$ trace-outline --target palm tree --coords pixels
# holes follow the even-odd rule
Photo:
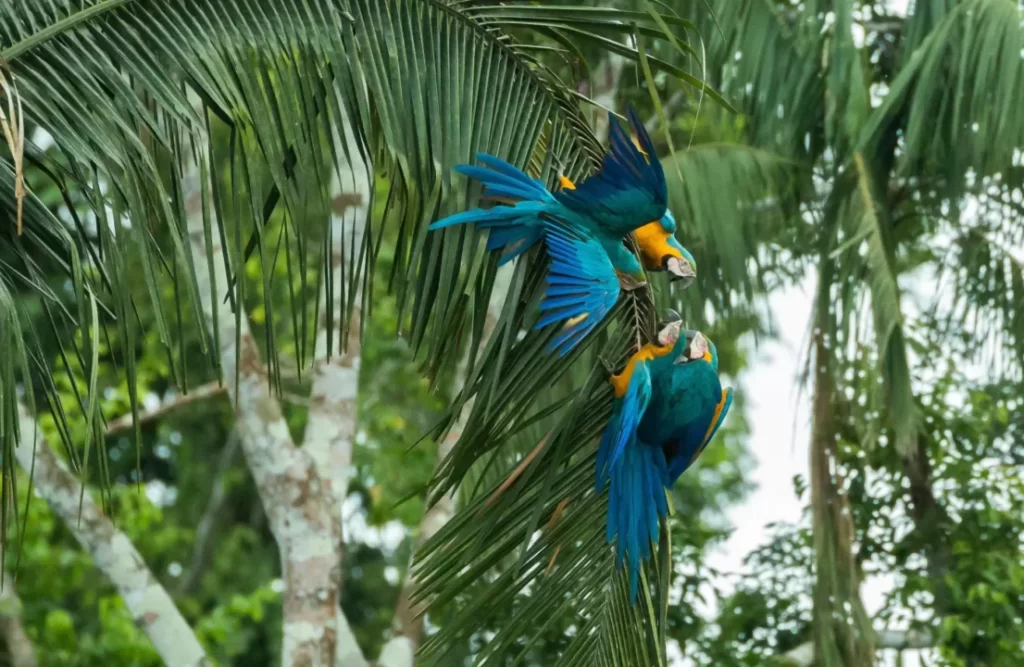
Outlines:
[[[817,264],[817,293],[812,316],[807,378],[813,385],[811,477],[816,574],[813,665],[872,665],[875,636],[859,598],[860,566],[851,549],[856,534],[842,489],[843,468],[835,444],[849,422],[862,448],[888,442],[907,481],[912,518],[926,545],[937,619],[960,611],[943,580],[955,557],[942,526],[950,520],[932,490],[928,441],[922,428],[919,400],[923,385],[913,370],[928,367],[908,346],[906,328],[920,317],[908,307],[907,288],[917,283],[934,298],[925,311],[944,323],[965,322],[976,339],[974,360],[989,364],[996,375],[1019,381],[1024,363],[1024,264],[1012,248],[1024,238],[1020,201],[1024,178],[1020,153],[1024,142],[1024,118],[1015,110],[1024,78],[1024,15],[1019,4],[1005,0],[915,3],[907,15],[889,15],[884,7],[847,2],[809,3],[739,2],[720,0],[710,3],[718,22],[699,5],[677,6],[707,38],[707,79],[742,110],[751,144],[799,162],[804,186],[795,190],[803,215],[775,241],[787,241],[791,262]],[[717,243],[712,250],[739,263],[751,256],[742,245]]]
[[[500,317],[486,321],[497,270],[475,231],[427,234],[430,220],[476,204],[477,193],[451,173],[480,150],[502,156],[552,183],[559,172],[578,178],[598,166],[603,150],[580,109],[580,97],[548,54],[577,65],[581,45],[611,50],[641,64],[649,83],[655,71],[696,86],[702,95],[722,99],[680,64],[698,53],[685,38],[688,21],[645,11],[430,0],[171,0],[101,1],[4,4],[0,48],[6,109],[2,118],[10,152],[3,162],[1,196],[9,218],[0,252],[0,340],[12,354],[0,355],[0,437],[3,443],[4,520],[14,520],[13,460],[31,470],[41,435],[35,417],[47,406],[70,459],[40,455],[49,473],[40,489],[72,525],[73,473],[97,469],[104,486],[103,455],[90,465],[90,451],[102,448],[104,415],[99,411],[98,359],[110,354],[124,373],[136,423],[140,412],[135,363],[141,310],[149,310],[183,392],[191,373],[182,328],[197,325],[203,354],[235,402],[239,437],[282,556],[285,664],[361,664],[364,660],[338,607],[344,463],[352,448],[329,401],[340,385],[339,370],[357,363],[358,321],[368,319],[378,254],[385,238],[395,247],[389,284],[398,297],[406,337],[434,379],[452,371],[468,348],[466,383],[438,437],[471,405],[458,446],[442,463],[432,493],[441,499],[462,483],[465,506],[424,549],[410,596],[439,604],[469,594],[468,609],[511,607],[513,620],[478,656],[499,662],[521,638],[535,636],[556,612],[571,607],[581,620],[560,664],[665,664],[664,631],[668,600],[667,545],[658,568],[648,569],[643,604],[630,607],[602,536],[603,502],[591,492],[590,445],[609,406],[594,345],[564,360],[540,354],[547,334],[526,334],[544,263],[536,252],[515,267]],[[98,525],[122,548],[106,561],[135,617],[171,664],[203,664],[205,657],[167,595],[146,595],[153,577],[96,503],[84,502],[90,521],[75,534],[88,548]],[[625,302],[600,347],[605,358],[621,358],[651,328],[655,303],[645,288]],[[309,423],[301,447],[294,441],[277,400],[288,355],[300,373],[314,361]],[[264,320],[291,323],[290,340],[269,325],[258,343],[244,308],[249,291],[261,293]],[[414,636],[400,631],[380,656],[380,665],[411,664]],[[558,416],[556,429],[519,465],[523,434]],[[68,220],[60,219],[34,194],[33,179],[58,187]],[[450,637],[473,630],[465,613],[424,649],[427,657],[440,655]],[[25,295],[45,308],[51,331],[26,328]],[[80,398],[76,407],[60,404],[52,373],[66,373]],[[62,342],[62,364],[54,369],[40,352],[42,335]],[[67,429],[67,409],[87,415],[81,441]],[[26,140],[26,124],[53,138],[53,150]],[[287,283],[285,307],[272,296],[283,265]],[[375,197],[387,197],[382,219],[368,217]],[[118,557],[134,562],[133,577],[124,576]]]

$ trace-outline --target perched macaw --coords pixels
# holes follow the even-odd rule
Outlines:
[[[675,235],[677,225],[674,217],[670,210],[666,209],[665,214],[658,220],[650,222],[634,230],[633,235],[640,253],[642,264],[646,271],[666,271],[670,276],[671,281],[681,281],[684,289],[692,283],[696,276],[696,261],[690,252],[680,244]],[[564,175],[559,178],[562,189],[575,189],[574,183]]]
[[[613,411],[599,446],[596,467],[596,487],[599,494],[608,483],[609,491],[606,537],[609,543],[615,541],[618,564],[628,563],[631,600],[635,600],[641,563],[647,561],[659,537],[659,518],[668,515],[666,494],[685,470],[693,463],[714,436],[727,414],[733,399],[732,388],[723,389],[718,376],[718,360],[716,347],[699,332],[681,330],[681,322],[677,320],[662,326],[655,342],[647,344],[633,355],[622,372],[610,379],[616,396]]]
[[[540,307],[543,314],[534,327],[539,328],[562,321],[563,329],[549,347],[565,354],[588,335],[613,308],[622,289],[632,289],[644,283],[645,275],[638,259],[625,246],[622,238],[652,221],[662,229],[668,224],[674,229],[674,219],[659,223],[666,215],[667,190],[663,171],[658,160],[645,157],[654,154],[653,144],[632,108],[629,117],[638,134],[638,148],[614,116],[610,116],[610,149],[603,161],[601,170],[576,186],[564,179],[570,186],[553,193],[543,183],[497,157],[482,154],[476,157],[489,168],[461,164],[456,170],[485,184],[485,195],[508,205],[459,213],[433,223],[430,230],[471,222],[490,230],[487,250],[502,250],[501,264],[514,259],[543,238],[552,260],[545,297]],[[641,236],[652,248],[642,254],[658,267],[673,270],[680,278],[693,280],[693,259],[671,261],[662,254],[670,246],[663,233],[646,233]]]

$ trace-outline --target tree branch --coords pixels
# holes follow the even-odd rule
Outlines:
[[[141,412],[138,419],[140,424],[163,417],[167,413],[194,402],[218,395],[226,391],[226,387],[217,382],[214,382],[194,388],[186,394],[181,394],[163,402],[154,409]],[[107,436],[133,427],[131,412],[108,422],[105,431]]]
[[[183,184],[196,277],[208,328],[219,325],[219,356],[229,394],[237,408],[237,425],[243,450],[279,550],[284,589],[282,604],[284,617],[282,667],[327,667],[334,664],[337,638],[336,614],[340,576],[340,535],[335,534],[332,519],[333,502],[328,489],[316,469],[310,454],[294,446],[279,402],[272,396],[257,346],[244,313],[237,324],[230,303],[225,303],[218,290],[228,285],[219,233],[213,230],[210,248],[206,242],[203,217],[203,189],[210,186],[200,182],[199,170],[194,165],[185,176]],[[208,250],[213,261],[208,264]]]
[[[0,593],[0,633],[4,638],[11,667],[37,667],[38,663],[34,646],[25,631],[22,621],[22,604],[17,595],[13,579],[4,572],[3,577],[3,589]]]
[[[34,419],[23,406],[19,404],[19,427],[22,434],[21,444],[14,449],[19,466],[32,473],[34,486],[97,566],[114,584],[138,626],[145,632],[166,664],[175,667],[210,664],[192,629],[181,615],[167,591],[161,586],[127,536],[116,528],[88,492],[80,496],[80,482],[46,442]]]
[[[344,552],[342,510],[347,493],[347,484],[357,423],[357,406],[361,352],[360,311],[362,292],[359,273],[351,270],[351,263],[360,257],[370,202],[372,171],[361,158],[355,135],[347,119],[342,119],[334,130],[335,156],[351,156],[351,162],[342,166],[332,179],[331,254],[329,275],[324,275],[314,356],[313,377],[303,448],[312,458],[333,502],[332,521],[338,541],[339,569]],[[340,631],[336,667],[363,667],[365,660],[352,632],[345,634]],[[339,603],[337,610],[339,628],[349,628]],[[352,319],[346,322],[343,317],[349,300],[354,304]]]
[[[206,568],[207,558],[215,536],[214,527],[227,498],[225,477],[233,466],[240,448],[240,440],[237,430],[232,429],[219,458],[208,503],[196,530],[195,543],[190,564],[177,589],[177,595],[185,595],[191,593],[198,585]]]

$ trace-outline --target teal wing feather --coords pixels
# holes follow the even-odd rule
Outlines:
[[[598,240],[568,225],[547,219],[544,224],[545,245],[551,260],[547,278],[547,288],[540,306],[542,313],[534,328],[539,329],[554,323],[563,322],[563,329],[549,345],[548,352],[556,350],[562,355],[568,353],[599,325],[615,305],[620,292],[618,277],[604,249]]]
[[[596,466],[597,471],[596,492],[601,492],[608,477],[610,469],[617,464],[628,442],[635,437],[637,429],[651,398],[651,377],[646,362],[637,362],[635,366],[625,395],[615,400],[612,415],[603,433],[599,447]]]
[[[671,486],[693,462],[706,444],[705,437],[716,416],[716,409],[722,397],[722,389],[717,373],[708,362],[699,361],[680,366],[658,364],[652,372],[653,397],[645,419],[640,423],[639,432],[641,439],[661,448],[668,466],[668,481]]]
[[[576,188],[557,192],[552,196],[565,206],[596,221],[603,231],[617,237],[624,236],[640,226],[662,218],[666,211],[667,201],[667,187],[664,173],[651,140],[634,109],[630,106],[628,113],[631,124],[637,132],[639,142],[649,159],[635,147],[629,135],[613,114],[609,114],[610,134],[610,145],[599,172],[576,184]]]
[[[457,165],[456,171],[470,178],[480,181],[484,186],[484,196],[514,201],[514,206],[502,205],[487,209],[479,208],[449,216],[430,225],[429,229],[434,230],[462,224],[474,223],[481,228],[490,230],[487,247],[488,251],[501,249],[502,255],[498,265],[504,264],[521,255],[543,237],[543,218],[548,209],[558,204],[542,182],[529,176],[513,165],[499,158],[480,152],[476,158],[489,168],[471,165]]]
[[[635,364],[626,394],[614,402],[612,415],[603,433],[596,460],[596,489],[599,494],[608,483],[608,512],[606,524],[606,538],[609,543],[615,543],[617,564],[628,568],[631,601],[635,601],[638,592],[640,568],[651,557],[651,545],[659,541],[659,518],[667,515],[667,466],[661,449],[642,442],[637,436],[637,428],[647,410],[651,395],[650,373],[646,361]]]

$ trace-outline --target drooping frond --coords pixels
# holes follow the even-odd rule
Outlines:
[[[909,23],[920,40],[912,52],[904,54],[904,66],[890,86],[890,91],[861,136],[862,147],[881,139],[892,123],[903,120],[903,135],[898,164],[900,175],[934,175],[944,179],[947,194],[959,197],[969,185],[970,172],[982,177],[1008,169],[1024,144],[1024,116],[1019,112],[1024,95],[1024,31],[1020,28],[1024,16],[1020,4],[1011,0],[967,0],[943,14],[926,2],[914,12],[930,12],[928,16],[913,18]],[[921,34],[927,25],[934,26],[926,35]]]
[[[678,224],[677,236],[681,243],[694,254],[698,268],[697,286],[676,295],[683,300],[694,298],[709,301],[724,310],[733,294],[740,294],[749,302],[765,276],[762,261],[772,261],[772,254],[779,250],[780,237],[792,238],[791,226],[800,224],[794,205],[801,178],[807,177],[798,163],[767,151],[731,143],[709,143],[696,145],[676,153],[674,160],[683,178],[682,185],[671,189],[670,205]],[[674,173],[676,167],[665,164],[666,173]]]
[[[603,150],[583,121],[575,96],[539,60],[527,58],[500,30],[457,6],[434,0],[138,0],[134,2],[57,0],[49,3],[0,4],[0,52],[10,82],[23,101],[26,121],[53,149],[26,144],[25,161],[43,181],[59,186],[69,222],[26,209],[22,236],[14,223],[0,225],[2,276],[10,290],[51,300],[53,330],[88,377],[101,331],[116,326],[120,349],[114,353],[127,378],[133,413],[137,411],[134,341],[141,335],[138,312],[151,309],[177,381],[184,386],[188,375],[180,327],[201,312],[187,222],[201,217],[208,250],[216,242],[225,248],[228,284],[214,286],[213,299],[231,299],[237,319],[245,316],[246,268],[263,281],[265,317],[305,322],[315,313],[320,281],[335,284],[329,252],[330,179],[364,156],[374,175],[386,178],[388,199],[383,219],[373,221],[361,244],[344,243],[342,312],[327,312],[327,328],[343,340],[357,293],[369,304],[373,269],[383,234],[396,240],[390,285],[399,297],[404,332],[434,371],[454,363],[463,348],[455,343],[479,336],[497,265],[474,230],[427,233],[431,219],[475,205],[477,190],[451,170],[482,150],[521,166],[532,162],[536,176],[552,184],[559,172],[578,178],[599,165]],[[74,306],[50,298],[41,278],[43,268],[72,280]],[[512,307],[492,352],[504,357],[527,310]],[[276,263],[288,263],[290,288],[286,307],[270,302]],[[291,342],[300,367],[312,360],[311,332],[303,325]],[[271,376],[280,385],[279,342],[269,326],[266,344]],[[530,378],[546,371],[533,356],[522,363]],[[353,141],[333,141],[343,123],[353,127]],[[536,257],[530,256],[517,276],[535,276]],[[217,336],[200,331],[201,346],[217,348]],[[13,187],[13,168],[2,174],[4,187]],[[13,394],[4,393],[4,409],[13,414]],[[254,258],[245,263],[250,238]],[[96,403],[81,399],[83,411]]]
[[[821,37],[812,17],[802,21],[783,14],[780,5],[764,0],[712,0],[708,3],[672,2],[683,15],[692,16],[707,47],[707,78],[746,116],[753,145],[764,147],[777,147],[783,155],[799,157],[814,153],[818,148],[811,143],[822,119],[824,88],[824,78],[820,60]]]
[[[499,617],[505,619],[476,657],[476,665],[504,664],[508,656],[525,657],[530,647],[570,609],[575,623],[558,665],[664,665],[663,640],[656,610],[668,603],[660,588],[668,583],[667,574],[653,567],[646,567],[637,604],[629,605],[628,575],[616,569],[614,551],[605,538],[607,495],[595,495],[594,478],[596,443],[610,412],[611,390],[600,367],[580,380],[579,370],[593,366],[586,352],[575,370],[569,371],[577,388],[554,414],[538,415],[540,430],[548,434],[509,481],[488,475],[494,484],[482,488],[424,549],[417,570],[421,596],[439,606],[457,599],[458,613],[422,647],[425,664],[435,664],[451,646]],[[503,415],[480,415],[477,429],[490,427],[499,445],[515,435],[500,430]],[[449,471],[462,464],[468,443],[487,441],[467,428],[450,460]],[[633,349],[630,327],[622,327],[610,342],[612,351]],[[619,309],[620,320],[629,320],[631,304]]]
[[[863,262],[846,261],[846,266],[860,266],[865,274],[859,278],[869,287],[877,355],[886,384],[890,421],[895,431],[897,447],[902,454],[909,454],[916,441],[919,420],[911,383],[909,364],[903,332],[903,320],[894,254],[888,224],[882,217],[882,212],[872,193],[872,178],[862,156],[858,153],[854,157],[853,182],[838,217],[846,224],[845,239],[840,247],[848,258],[854,253],[863,252]],[[835,194],[840,196],[846,189],[840,185]]]
[[[939,284],[952,295],[951,304],[938,304],[947,326],[966,327],[973,332],[974,343],[969,346],[974,358],[995,375],[1019,379],[1024,371],[1024,249],[1024,207],[1013,199],[1020,199],[1020,190],[1000,183],[992,183],[989,194],[983,195],[970,218],[966,210],[953,229],[956,235],[953,245],[944,255],[939,274]]]

